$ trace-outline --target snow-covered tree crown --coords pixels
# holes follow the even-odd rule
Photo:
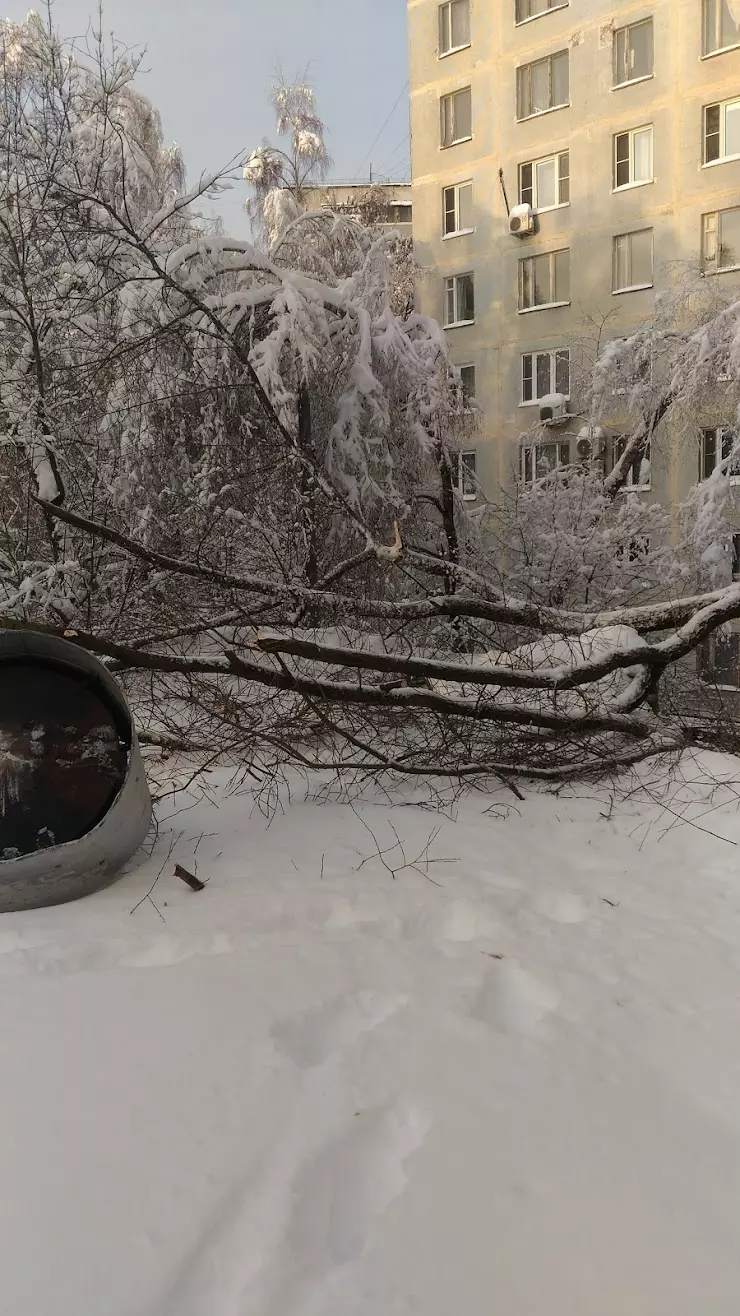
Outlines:
[[[317,183],[326,178],[332,163],[325,141],[325,126],[318,115],[313,88],[305,81],[287,83],[280,76],[271,89],[270,100],[275,113],[277,138],[286,139],[281,146],[265,142],[251,153],[244,166],[244,179],[253,188],[253,195],[247,203],[247,210],[257,231],[271,247],[288,225],[304,208],[304,189],[310,183]]]

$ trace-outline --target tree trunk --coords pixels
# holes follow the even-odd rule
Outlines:
[[[317,538],[315,484],[311,470],[303,464],[300,479],[301,511],[306,554],[304,564],[304,573],[307,585],[314,587],[318,581]],[[298,438],[300,451],[311,458],[312,463],[316,458],[313,443],[310,395],[305,385],[300,388],[298,399]]]

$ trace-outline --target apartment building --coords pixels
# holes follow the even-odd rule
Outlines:
[[[583,411],[583,372],[598,343],[622,335],[651,315],[655,296],[691,270],[740,283],[740,0],[412,0],[408,0],[415,254],[424,274],[418,285],[419,306],[446,324],[453,361],[463,368],[464,386],[483,408],[475,446],[461,462],[466,496],[474,498],[472,471],[487,492],[581,456],[591,440]],[[675,502],[700,473],[707,475],[729,439],[721,395],[679,440],[657,444],[653,459],[631,474],[634,486],[666,503]],[[615,397],[614,410],[597,439],[606,463],[619,454],[620,400]],[[553,422],[538,431],[541,410]]]
[[[379,228],[397,231],[406,239],[412,236],[412,203],[411,188],[408,183],[373,182],[330,182],[325,184],[308,186],[304,189],[304,202],[309,209],[330,209],[338,213],[361,216],[370,212],[374,224]]]

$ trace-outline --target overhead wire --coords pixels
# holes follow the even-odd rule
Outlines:
[[[378,175],[388,175],[391,171],[391,169],[400,153],[404,151],[404,158],[409,157],[410,147],[410,136],[407,128],[403,136],[393,149],[391,153],[379,167],[377,171]]]
[[[408,79],[404,84],[391,110],[383,123],[356,172],[353,178],[358,179],[365,165],[371,158],[372,152],[393,116],[409,86]]]

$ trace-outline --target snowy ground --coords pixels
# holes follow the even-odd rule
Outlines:
[[[737,1316],[740,1300],[740,816],[731,792],[715,794],[702,768],[689,762],[686,783],[656,803],[634,798],[610,807],[608,795],[469,796],[442,814],[372,795],[357,805],[292,797],[267,825],[248,797],[230,795],[215,778],[215,803],[166,803],[155,851],[113,888],[77,905],[0,919],[2,1212],[0,1216],[0,1308],[13,1316],[554,1316]],[[400,838],[411,862],[439,827],[426,857],[442,861],[389,874],[373,853]],[[209,885],[197,895],[172,876],[174,861],[194,867]],[[740,776],[739,765],[715,758],[703,764]],[[130,912],[163,868],[152,898]]]

